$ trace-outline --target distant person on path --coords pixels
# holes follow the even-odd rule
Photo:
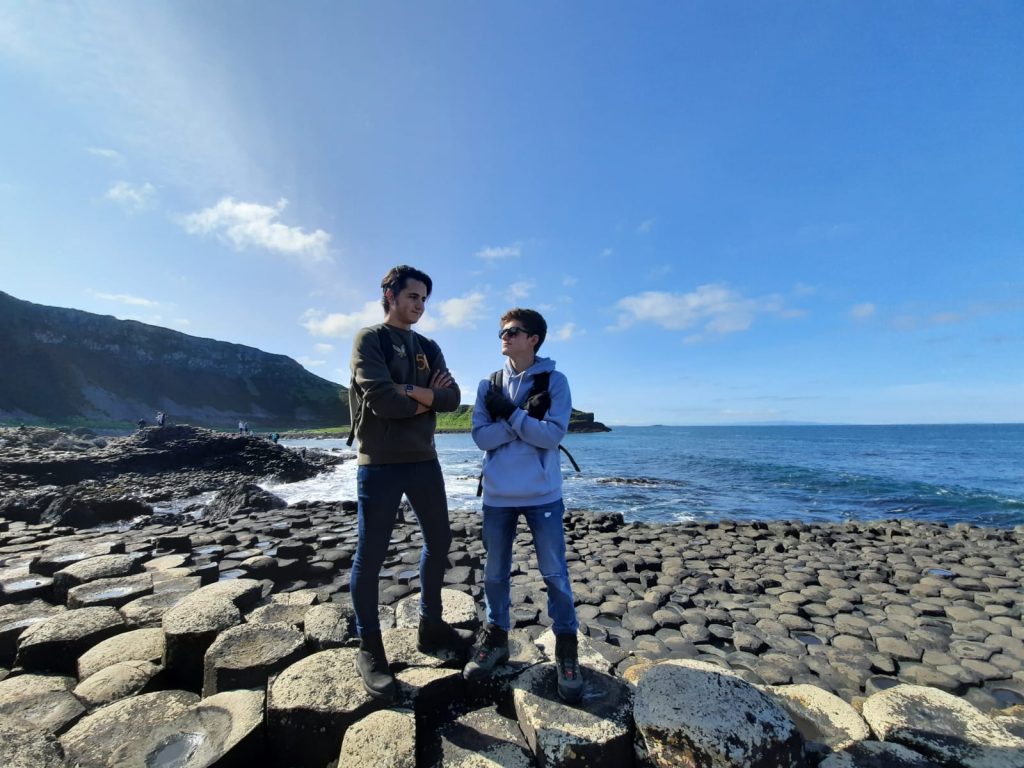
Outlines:
[[[145,428],[147,424],[146,420],[144,418],[140,418],[137,423],[139,431]]]
[[[555,369],[554,360],[536,356],[546,337],[547,324],[535,310],[516,308],[504,313],[500,322],[501,353],[507,358],[503,370],[480,382],[472,416],[472,436],[477,446],[486,452],[483,465],[483,540],[486,551],[485,580],[486,622],[463,675],[468,679],[485,678],[509,658],[508,633],[510,626],[510,579],[512,552],[519,516],[524,517],[531,531],[539,568],[547,589],[548,610],[556,640],[557,689],[561,698],[573,704],[581,699],[583,687],[577,647],[577,619],[566,561],[559,445],[567,431],[571,412],[571,395],[566,377]],[[546,389],[538,380],[548,379]]]
[[[460,389],[448,371],[439,345],[413,331],[412,326],[419,320],[433,286],[429,275],[403,264],[391,269],[381,282],[384,323],[360,329],[354,340],[351,362],[352,377],[349,395],[352,433],[358,441],[357,495],[358,499],[358,545],[351,572],[351,591],[361,645],[355,664],[369,695],[381,699],[393,697],[396,686],[384,650],[378,616],[378,582],[403,494],[409,499],[424,538],[420,562],[421,593],[419,610],[418,649],[431,654],[444,649],[465,650],[472,641],[472,632],[453,628],[442,620],[441,590],[451,537],[445,486],[434,442],[437,412],[455,411],[461,400]]]
[[[245,433],[245,429],[246,427],[245,422],[240,420],[238,423],[238,428],[239,434],[243,434]]]
[[[165,422],[165,416],[162,411],[158,411],[155,418],[157,427],[163,427]]]

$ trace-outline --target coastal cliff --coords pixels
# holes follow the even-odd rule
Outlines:
[[[0,292],[0,357],[3,361],[3,374],[0,378],[0,421],[34,423],[133,423],[141,417],[151,419],[157,410],[164,411],[171,420],[218,427],[233,426],[240,418],[254,427],[312,428],[349,423],[346,388],[312,374],[288,357],[237,344],[200,338],[152,325],[74,310],[33,304]]]

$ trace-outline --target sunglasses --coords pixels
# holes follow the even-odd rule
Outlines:
[[[500,339],[513,338],[521,333],[529,335],[528,331],[521,327],[513,326],[501,330],[498,335]]]

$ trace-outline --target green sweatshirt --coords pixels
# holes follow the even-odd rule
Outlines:
[[[354,340],[351,362],[352,378],[349,394],[350,413],[358,442],[358,461],[359,465],[408,463],[435,459],[437,455],[434,443],[436,412],[455,411],[461,402],[461,392],[454,382],[447,388],[434,390],[433,409],[415,416],[418,403],[403,392],[407,383],[427,388],[433,372],[446,369],[446,364],[439,346],[431,340],[411,330],[406,331],[384,324],[361,328]],[[385,329],[392,348],[387,352],[383,349],[381,328]]]

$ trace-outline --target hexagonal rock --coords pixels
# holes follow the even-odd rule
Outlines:
[[[351,606],[337,603],[326,603],[308,608],[304,618],[304,633],[308,647],[314,652],[348,645],[358,640],[354,622],[354,612]]]
[[[450,650],[443,650],[434,655],[428,655],[419,651],[417,647],[417,629],[409,628],[384,629],[382,635],[386,656],[393,670],[408,667],[425,667],[432,668],[456,665],[461,666],[463,655]]]
[[[578,658],[581,665],[593,669],[610,674],[614,666],[612,662],[595,649],[589,637],[577,632]],[[556,640],[553,630],[548,629],[536,638],[536,644],[548,659],[554,660]]]
[[[556,669],[553,664],[542,664],[529,668],[513,682],[513,701],[518,723],[532,751],[541,765],[549,767],[586,765],[595,768],[606,766],[616,768],[630,764],[633,754],[632,689],[622,681],[592,669],[584,668],[583,675],[585,686],[583,701],[571,707],[558,698]]]
[[[494,707],[470,712],[444,727],[440,732],[442,757],[441,764],[448,768],[532,768],[536,763],[525,739],[516,722],[500,715]]]
[[[71,588],[97,579],[121,577],[141,572],[142,567],[138,557],[134,555],[122,554],[111,554],[86,559],[72,564],[56,572],[53,577],[54,581],[54,593],[61,602]]]
[[[0,604],[18,603],[34,599],[54,600],[53,578],[24,573],[22,569],[18,569],[21,573],[9,578],[0,579]]]
[[[199,697],[193,693],[177,690],[144,694],[119,701],[101,708],[85,717],[59,739],[69,764],[79,768],[108,768],[112,750],[121,744],[140,739],[169,719],[177,716],[199,701]]]
[[[68,609],[97,606],[110,606],[116,608],[142,597],[153,593],[153,580],[151,574],[143,573],[131,576],[99,579],[80,585],[69,590],[67,594],[66,602]]]
[[[72,540],[59,542],[48,547],[30,561],[29,570],[34,573],[50,576],[63,569],[75,563],[91,558],[125,552],[125,546],[123,541],[90,541]]]
[[[137,628],[160,627],[165,613],[185,599],[188,593],[169,591],[171,592],[159,592],[136,599],[123,606],[119,609],[129,627]]]
[[[63,606],[53,606],[41,600],[34,600],[24,603],[0,606],[0,665],[13,663],[16,653],[18,639],[26,629],[66,610]]]
[[[135,660],[116,663],[105,667],[87,678],[72,691],[90,710],[98,708],[144,691],[162,671],[162,667],[144,660]]]
[[[900,685],[867,697],[861,713],[879,739],[902,744],[943,764],[962,766],[966,768],[1024,768],[1024,740],[1013,735],[987,717],[972,705],[960,698],[936,689],[910,685]]]
[[[471,629],[479,623],[476,610],[476,604],[471,595],[459,591],[445,588],[441,590],[442,608],[442,619],[453,626],[461,628]],[[396,617],[396,627],[401,628],[418,627],[419,621],[419,606],[420,594],[417,592],[402,599],[398,602],[395,609]]]
[[[62,768],[66,765],[63,750],[54,735],[46,731],[40,731],[27,722],[11,718],[0,718],[0,764],[6,768]]]
[[[116,609],[108,607],[94,607],[64,612],[28,628],[20,637],[16,659],[16,664],[26,670],[52,672],[72,675],[77,673],[77,658],[94,645],[122,631],[124,627],[124,620]]]
[[[279,756],[293,765],[321,766],[334,760],[346,731],[353,723],[384,706],[368,695],[355,668],[356,649],[342,648],[323,651],[307,657],[292,665],[274,679],[269,688],[266,719],[269,739]]]
[[[105,668],[114,664],[132,660],[143,660],[157,664],[161,662],[165,648],[165,637],[162,630],[155,628],[145,628],[121,633],[99,643],[91,648],[78,659],[77,671],[78,679],[83,681]]]
[[[151,768],[156,765],[172,765],[176,768],[206,768],[210,766],[266,765],[263,713],[265,695],[263,691],[240,690],[215,694],[190,707],[176,717],[155,727],[148,733],[120,746],[114,751],[109,764],[121,768]]]
[[[460,670],[439,668],[410,667],[395,673],[397,688],[395,703],[402,707],[412,709],[421,719],[436,720],[439,713],[448,709],[454,701],[462,701],[465,697],[465,684]]]
[[[734,675],[706,662],[687,660],[660,663],[647,671],[638,684],[633,712],[636,725],[652,761],[657,766],[688,765],[746,768],[780,768],[802,766],[803,754],[802,738],[785,710],[770,697]]]
[[[898,744],[873,741],[865,741],[851,746],[845,750],[830,755],[818,764],[818,768],[935,768],[936,764],[931,760],[916,752]]]
[[[204,659],[203,697],[207,697],[222,691],[243,688],[265,688],[266,682],[270,676],[286,668],[307,654],[303,635],[292,625],[284,623],[246,624],[229,628],[220,634],[206,652]]]
[[[65,730],[85,713],[85,706],[70,692],[74,682],[73,678],[61,676],[28,674],[17,676],[0,681],[0,719],[11,718],[20,720],[35,728],[58,734]]]
[[[377,768],[416,768],[416,758],[415,717],[412,711],[388,709],[372,713],[347,729],[343,739],[338,766],[373,766]]]
[[[847,702],[835,695],[815,686],[803,684],[770,687],[765,689],[791,716],[805,742],[807,750],[824,754],[845,749],[853,744],[871,738],[871,731],[861,715]]]
[[[151,559],[144,564],[145,571],[156,571],[174,569],[180,568],[189,564],[193,561],[191,554],[172,554]]]
[[[294,626],[301,631],[304,626],[306,613],[310,610],[309,606],[298,604],[273,603],[256,608],[246,616],[246,621],[251,624],[286,623]]]
[[[263,595],[261,583],[252,580],[238,579],[209,585],[189,594],[179,603],[165,613],[162,623],[167,642],[164,662],[169,674],[182,685],[190,689],[199,690],[202,684],[205,653],[221,631],[242,623],[242,614],[238,606],[249,607]]]

